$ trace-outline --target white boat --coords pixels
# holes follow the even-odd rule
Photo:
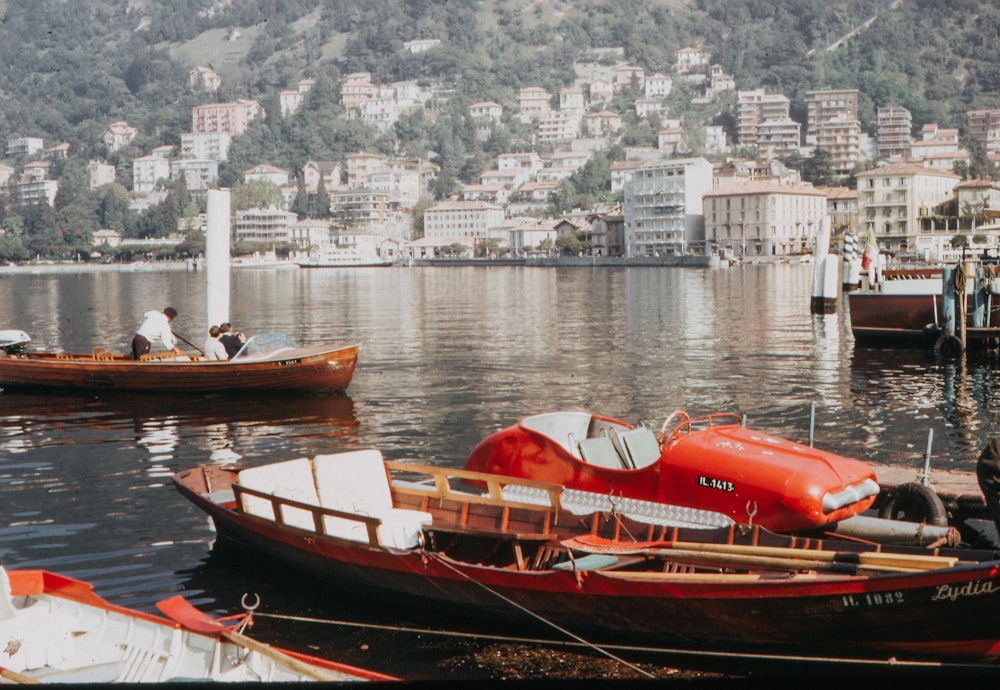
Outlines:
[[[355,247],[345,247],[329,246],[310,252],[308,260],[298,261],[298,266],[305,268],[365,267],[386,267],[392,265],[391,260],[380,257],[374,250],[363,251]]]
[[[292,260],[278,258],[274,251],[263,252],[256,252],[251,255],[231,257],[230,262],[231,268],[238,268],[242,269],[249,268],[269,269],[282,268],[298,268],[298,264]]]
[[[254,640],[191,606],[183,597],[175,596],[157,604],[168,619],[114,605],[95,594],[91,584],[44,570],[0,570],[0,683],[103,683],[220,682],[382,681],[399,680],[383,674],[282,649]]]

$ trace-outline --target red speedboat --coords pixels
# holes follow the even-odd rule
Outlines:
[[[511,427],[492,434],[477,445],[467,459],[464,469],[551,482],[575,489],[720,512],[740,523],[753,523],[774,531],[790,532],[821,528],[860,514],[872,506],[880,490],[874,470],[865,463],[747,428],[739,415],[724,413],[693,419],[680,410],[669,416],[658,433],[648,428],[585,412],[561,411],[530,416]]]

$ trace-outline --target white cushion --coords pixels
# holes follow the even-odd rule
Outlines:
[[[238,475],[238,483],[243,487],[284,498],[313,505],[320,505],[311,463],[307,457],[243,470]],[[306,530],[315,531],[315,525],[312,512],[289,506],[282,506],[284,523]],[[273,506],[269,500],[253,496],[243,495],[244,511],[250,514],[275,521]]]
[[[388,476],[381,453],[373,449],[318,456],[313,460],[320,505],[335,510],[379,518],[382,522],[377,531],[379,542],[385,546],[399,548],[412,548],[418,545],[422,526],[432,523],[432,516],[427,512],[393,508]],[[327,516],[323,519],[327,534],[360,542],[369,542],[366,525],[362,522]]]

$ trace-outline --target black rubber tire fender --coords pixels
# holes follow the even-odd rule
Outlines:
[[[935,353],[948,357],[960,356],[964,349],[960,339],[956,336],[952,334],[941,334],[935,343],[934,348]]]
[[[918,482],[907,482],[896,486],[888,492],[888,496],[879,509],[879,517],[885,519],[895,519],[944,527],[949,525],[947,510],[941,499],[933,489]]]

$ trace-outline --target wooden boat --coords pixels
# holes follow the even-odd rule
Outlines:
[[[467,470],[534,479],[598,493],[611,492],[635,499],[714,510],[739,522],[753,522],[773,531],[798,531],[824,527],[866,512],[880,493],[875,472],[863,462],[766,434],[745,426],[742,417],[727,412],[693,419],[679,409],[665,419],[659,431],[579,410],[531,415],[481,441],[470,453],[464,466]]]
[[[55,353],[27,350],[21,344],[0,350],[0,386],[6,389],[70,389],[171,392],[328,391],[342,391],[348,387],[357,363],[358,345],[331,347],[325,346],[296,347],[283,333],[266,333],[252,336],[236,356],[229,360],[206,360],[197,355],[178,356],[171,352],[146,354],[138,362],[128,354],[111,353],[100,347],[87,354]]]
[[[208,465],[178,472],[172,479],[180,492],[213,519],[220,541],[248,548],[257,558],[270,556],[343,586],[388,592],[412,606],[418,599],[436,603],[435,611],[453,610],[490,620],[494,615],[539,619],[598,645],[638,641],[647,646],[754,653],[780,652],[825,658],[924,659],[993,662],[1000,653],[1000,627],[994,611],[1000,600],[1000,564],[994,551],[892,547],[853,541],[835,542],[771,533],[759,527],[718,523],[726,516],[566,489],[559,485],[469,471],[384,461],[378,451],[368,449],[285,461],[256,467]],[[469,481],[485,485],[484,492],[467,488]]]
[[[178,620],[174,620],[117,606],[96,595],[89,583],[43,570],[0,570],[0,648],[4,649],[0,663],[0,681],[19,683],[156,683],[172,681],[255,682],[345,681],[377,681],[398,680],[391,676],[266,645],[236,630],[242,621],[230,626],[197,610],[178,595],[159,604],[161,609]]]
[[[855,341],[861,344],[918,347],[943,347],[955,334],[945,334],[946,315],[944,302],[946,298],[943,282],[944,269],[940,267],[886,270],[877,289],[850,292],[847,297],[851,328]],[[979,266],[979,281],[972,277],[966,278],[966,317],[961,326],[967,347],[993,347],[1000,339],[1000,315],[992,306],[994,291],[1000,291],[1000,284],[991,278],[995,273],[995,268],[987,264]],[[978,321],[974,316],[978,304],[983,314]]]

